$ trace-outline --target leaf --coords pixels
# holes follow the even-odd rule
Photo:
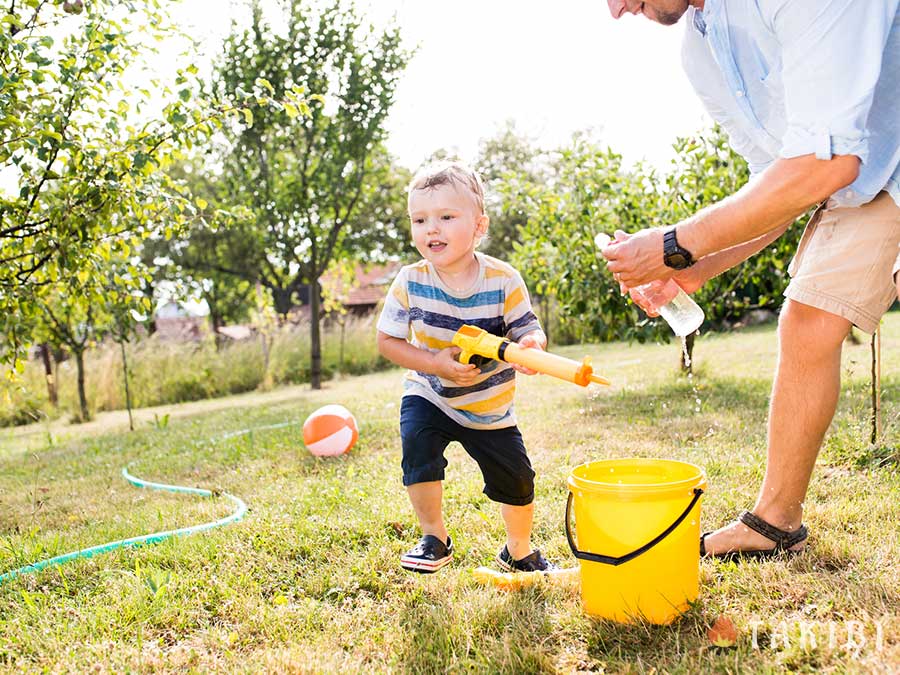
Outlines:
[[[738,636],[737,631],[732,620],[724,615],[720,615],[713,624],[707,631],[707,637],[714,646],[722,648],[729,648],[735,646]]]
[[[248,108],[241,108],[240,110],[243,117],[245,123],[248,127],[252,127],[254,121],[254,117],[252,111]]]
[[[275,96],[275,91],[273,87],[270,82],[266,79],[261,77],[257,77],[255,81],[256,85],[266,89],[271,95]]]

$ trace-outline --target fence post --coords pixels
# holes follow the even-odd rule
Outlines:
[[[871,387],[872,407],[872,423],[870,440],[872,444],[876,444],[881,437],[882,429],[881,406],[881,330],[879,326],[873,334],[871,342],[871,347],[872,383]]]

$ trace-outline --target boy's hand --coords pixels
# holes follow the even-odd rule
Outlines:
[[[523,336],[518,342],[518,346],[525,348],[533,348],[543,351],[546,345],[546,337],[541,331],[536,331]],[[537,371],[515,363],[509,364],[517,371],[527,375],[532,375],[537,374]]]
[[[475,384],[481,372],[474,364],[462,364],[457,361],[456,357],[461,351],[459,347],[453,346],[442,350],[434,354],[433,358],[434,366],[434,374],[444,379],[449,380],[460,386],[469,386]]]

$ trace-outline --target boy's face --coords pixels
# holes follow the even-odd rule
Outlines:
[[[463,271],[469,265],[477,242],[487,231],[489,220],[478,208],[474,194],[454,184],[445,184],[429,188],[412,190],[409,196],[408,206],[414,244],[421,255],[439,270],[450,272]]]

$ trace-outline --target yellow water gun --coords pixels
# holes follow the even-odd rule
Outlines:
[[[557,569],[549,571],[517,572],[513,573],[507,572],[500,572],[482,565],[473,571],[474,579],[483,584],[491,584],[504,590],[515,590],[547,582],[560,582],[579,581],[580,567],[576,566],[569,568]]]
[[[522,347],[508,339],[496,336],[476,326],[465,324],[457,331],[452,340],[452,344],[460,348],[459,363],[468,363],[474,355],[516,364],[529,368],[537,372],[550,375],[585,387],[592,382],[605,385],[611,384],[607,379],[594,374],[590,356],[586,356],[579,362],[543,351],[539,349]]]

